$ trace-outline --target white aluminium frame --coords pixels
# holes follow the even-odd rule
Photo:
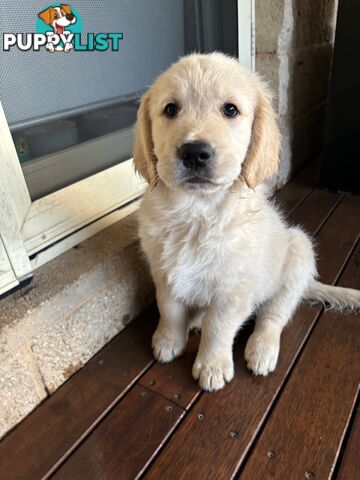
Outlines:
[[[238,54],[239,62],[250,70],[255,70],[255,0],[237,0],[238,22]]]
[[[139,204],[138,199],[146,188],[144,182],[135,175],[132,164],[132,158],[128,160],[32,202],[3,109],[0,101],[0,295],[14,287],[30,276],[33,270],[63,252],[89,237],[123,217],[136,210]],[[255,48],[254,33],[255,15],[254,0],[238,0],[238,50],[239,62],[252,70],[255,66]]]
[[[145,189],[145,184],[134,172],[131,159],[32,202],[29,193],[3,109],[0,102],[0,278],[0,294],[12,288],[28,277],[35,268],[116,221],[132,212],[137,205],[132,203],[141,196]]]

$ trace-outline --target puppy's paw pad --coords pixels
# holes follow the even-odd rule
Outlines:
[[[261,334],[253,333],[249,338],[245,350],[245,358],[248,368],[256,375],[260,375],[265,376],[274,371],[276,367],[279,353],[279,341],[276,339],[266,339]]]
[[[153,354],[158,361],[162,363],[166,363],[171,361],[175,358],[181,355],[184,351],[186,346],[186,342],[182,340],[169,335],[160,334],[155,331],[152,341]]]
[[[221,360],[217,362],[207,362],[207,363],[196,360],[193,366],[192,374],[195,379],[199,381],[200,387],[204,390],[211,391],[215,391],[223,388],[225,384],[231,381],[234,375],[234,368],[232,360]]]

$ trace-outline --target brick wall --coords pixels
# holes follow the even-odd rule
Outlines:
[[[321,151],[323,139],[324,118],[333,48],[338,0],[256,0],[256,70],[269,80],[276,97],[275,101],[283,139],[280,170],[276,181],[279,187],[288,179],[290,174],[306,161],[317,156]]]

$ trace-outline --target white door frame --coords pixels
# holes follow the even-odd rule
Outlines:
[[[19,284],[11,264],[1,237],[0,238],[0,292],[4,292],[11,289],[15,287]]]
[[[63,247],[52,248],[40,261],[35,258],[30,262],[29,257],[34,256],[44,249],[70,236],[84,227],[94,223],[93,227],[85,229],[81,235],[77,234],[78,242],[84,240],[98,231],[132,212],[134,208],[131,204],[141,196],[145,189],[145,184],[134,172],[131,159],[121,163],[32,202],[2,106],[0,101],[0,237],[8,262],[5,267],[0,267],[0,294],[27,278],[32,270],[63,251]],[[114,211],[107,221],[98,222],[98,220]],[[65,244],[71,249],[72,242],[67,240]],[[3,260],[4,264],[5,254],[0,250]],[[9,264],[12,268],[9,275]]]
[[[255,70],[255,0],[237,0],[238,20],[238,57],[240,63],[251,70]]]

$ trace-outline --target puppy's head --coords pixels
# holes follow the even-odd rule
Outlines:
[[[279,159],[280,137],[271,103],[271,97],[265,85],[261,83],[257,76],[239,65],[236,60],[219,53],[205,54],[194,54],[184,57],[159,77],[141,100],[138,116],[134,154],[135,169],[153,186],[160,180],[167,186],[209,193],[232,186],[239,179],[243,179],[252,189],[262,183],[276,172]]]
[[[63,33],[65,27],[76,22],[76,17],[72,13],[70,5],[66,4],[62,4],[58,7],[50,7],[43,11],[38,14],[39,18],[40,18],[48,25],[52,26],[57,33],[59,34]]]

